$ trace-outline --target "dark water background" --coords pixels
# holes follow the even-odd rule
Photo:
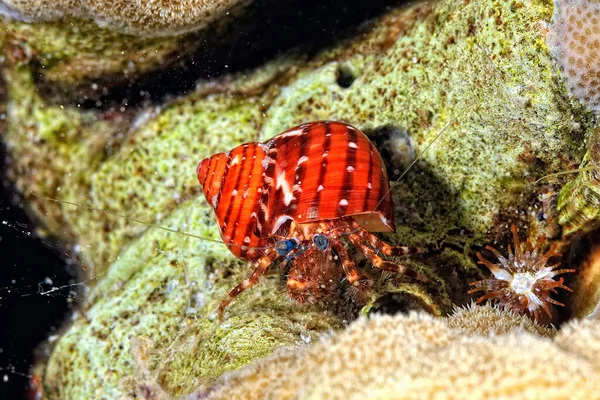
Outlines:
[[[71,297],[62,290],[50,294],[41,294],[38,284],[42,284],[42,293],[45,281],[50,277],[53,286],[59,287],[69,284],[73,278],[67,271],[69,269],[57,251],[46,245],[41,239],[27,236],[26,232],[32,232],[33,225],[20,205],[15,202],[15,192],[6,178],[5,163],[1,163],[0,176],[2,184],[0,188],[0,399],[15,399],[24,398],[29,379],[29,369],[34,357],[34,351],[38,344],[59,328],[71,304]],[[5,148],[0,146],[0,159],[5,160]],[[2,222],[7,222],[12,228]]]

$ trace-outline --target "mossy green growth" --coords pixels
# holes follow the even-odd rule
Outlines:
[[[9,121],[4,139],[10,153],[16,161],[11,164],[10,174],[25,198],[30,200],[28,205],[34,209],[51,233],[74,240],[70,226],[64,223],[64,215],[59,204],[41,200],[33,195],[55,197],[59,196],[60,191],[67,188],[74,192],[79,191],[82,185],[89,188],[89,178],[88,171],[95,169],[104,158],[109,144],[119,140],[114,137],[122,122],[101,119],[94,111],[83,111],[70,104],[65,105],[49,103],[40,96],[33,81],[30,68],[26,66],[3,69],[8,93],[7,120]],[[67,187],[63,185],[66,180],[71,181]]]
[[[3,26],[8,44],[8,53],[18,52],[36,60],[40,67],[35,70],[51,88],[65,93],[69,92],[77,94],[79,98],[98,97],[103,94],[104,86],[111,85],[110,81],[120,81],[159,68],[163,68],[173,62],[184,52],[189,52],[198,47],[200,42],[195,34],[163,37],[132,36],[101,28],[90,22],[73,19],[69,24],[63,21],[32,24],[16,21],[5,22]],[[74,85],[80,85],[78,89],[74,91]]]
[[[277,277],[268,277],[254,290],[243,294],[229,310],[225,322],[218,323],[215,310],[222,296],[247,274],[245,264],[234,258],[222,244],[202,241],[152,228],[128,247],[105,275],[93,277],[99,282],[87,295],[88,304],[56,345],[45,373],[49,398],[81,398],[96,397],[119,398],[143,382],[131,382],[135,368],[145,367],[151,370],[153,375],[169,393],[188,393],[199,385],[207,384],[225,372],[246,364],[252,360],[269,354],[282,345],[292,346],[315,338],[316,333],[340,328],[340,322],[335,316],[316,309],[295,304],[279,294]],[[207,237],[219,237],[208,207],[191,200],[183,204],[164,221],[165,226],[179,226],[187,224],[189,229]],[[136,348],[132,346],[137,337],[152,341],[151,355],[146,366],[135,365],[133,361]]]
[[[61,183],[61,198],[155,222],[217,240],[213,216],[205,203],[194,173],[197,163],[206,156],[230,149],[246,141],[264,140],[299,123],[319,119],[343,120],[365,131],[386,155],[390,171],[403,171],[418,154],[420,158],[393,188],[397,233],[382,235],[390,243],[430,248],[430,253],[414,263],[434,284],[420,285],[406,279],[388,290],[416,295],[435,314],[449,313],[452,304],[465,302],[465,285],[480,275],[473,260],[473,248],[507,237],[510,223],[517,223],[522,230],[535,221],[541,233],[554,232],[557,218],[553,209],[541,223],[538,216],[548,192],[533,184],[536,179],[582,158],[584,133],[591,116],[570,104],[548,56],[539,22],[549,20],[553,6],[547,1],[441,1],[424,14],[400,37],[395,25],[412,9],[395,9],[375,23],[369,33],[316,56],[308,62],[274,60],[286,73],[276,73],[272,65],[198,90],[181,99],[139,112],[114,152],[106,154],[83,175],[65,178],[63,171],[50,163],[49,173]],[[343,317],[291,304],[281,291],[279,271],[239,297],[230,307],[221,326],[211,316],[223,295],[250,272],[248,266],[233,259],[224,247],[212,249],[213,244],[152,230],[137,238],[145,228],[117,216],[64,205],[63,212],[81,244],[91,247],[89,258],[95,263],[84,312],[58,341],[50,359],[45,379],[52,397],[118,397],[138,390],[131,382],[137,357],[129,352],[133,339],[146,337],[153,343],[147,370],[170,394],[186,394],[223,373],[271,352],[276,347],[298,343],[306,338],[341,326]],[[19,104],[17,92],[10,95],[18,126],[29,120],[36,135],[49,122]],[[39,148],[50,156],[56,151],[53,144]],[[27,162],[20,175],[31,175]]]

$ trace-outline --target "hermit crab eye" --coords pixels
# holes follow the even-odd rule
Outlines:
[[[277,253],[279,256],[283,256],[287,255],[287,254],[298,246],[298,244],[295,240],[291,239],[284,239],[286,240],[281,240],[276,243],[275,245],[275,249]]]
[[[317,248],[322,251],[326,250],[329,246],[329,239],[324,235],[320,234],[316,234],[313,238],[314,243]]]

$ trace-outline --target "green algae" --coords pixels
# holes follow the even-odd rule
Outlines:
[[[53,105],[37,95],[27,66],[7,68],[12,114],[6,139],[14,152],[19,187],[28,188],[35,168],[46,166],[52,189],[35,189],[48,195],[153,222],[218,240],[212,213],[201,195],[194,173],[198,161],[214,153],[228,150],[243,142],[263,140],[301,122],[320,119],[346,120],[377,140],[383,126],[409,133],[410,145],[421,158],[393,188],[398,232],[384,235],[388,242],[429,248],[431,252],[413,266],[432,279],[430,285],[402,282],[379,288],[365,312],[387,293],[407,293],[436,316],[449,313],[453,305],[466,302],[465,284],[481,274],[473,261],[473,248],[507,237],[510,222],[523,227],[535,223],[540,234],[556,231],[555,214],[540,223],[537,217],[547,191],[534,184],[535,179],[582,158],[584,133],[591,116],[569,102],[542,40],[540,22],[549,20],[552,9],[550,2],[491,1],[447,2],[424,6],[423,18],[389,41],[395,22],[416,9],[390,11],[365,35],[304,62],[301,57],[289,56],[221,84],[200,86],[196,92],[153,109],[139,110],[137,118],[124,130],[115,122],[94,118],[94,112]],[[234,301],[220,325],[213,314],[224,293],[247,275],[250,267],[232,257],[224,246],[164,232],[142,226],[117,216],[61,204],[46,221],[52,232],[70,231],[82,248],[90,247],[91,287],[85,307],[55,346],[44,377],[50,397],[120,397],[137,389],[131,380],[136,370],[131,344],[136,338],[148,338],[153,351],[146,367],[160,386],[173,395],[185,394],[281,346],[291,346],[343,325],[344,314],[291,304],[281,292],[278,270]],[[103,139],[115,136],[122,135],[111,153],[100,153],[86,144],[87,138]],[[53,140],[38,146],[21,145],[24,136],[59,138],[62,133],[68,139],[63,145]],[[340,73],[350,77],[349,84],[339,84]],[[36,199],[36,206],[53,204]]]
[[[36,69],[47,82],[65,89],[84,81],[90,96],[97,90],[92,88],[91,80],[101,80],[107,84],[106,76],[122,74],[126,76],[134,76],[170,63],[182,52],[182,45],[188,51],[197,47],[190,35],[162,38],[154,38],[131,36],[104,29],[84,21],[74,20],[67,24],[63,22],[51,22],[32,24],[15,21],[4,24],[6,39],[13,48],[24,48],[29,57],[36,59],[41,68]],[[80,92],[84,87],[78,87]]]
[[[37,91],[29,68],[25,67],[4,68],[4,75],[7,85],[8,97],[7,118],[10,122],[5,135],[6,144],[13,157],[20,161],[12,164],[10,174],[26,199],[32,199],[28,205],[34,209],[51,233],[63,237],[69,237],[73,242],[72,230],[64,221],[65,217],[59,205],[34,198],[32,193],[42,196],[57,197],[60,190],[66,187],[61,185],[67,180],[88,185],[88,171],[97,167],[106,155],[105,151],[107,143],[116,142],[114,136],[122,121],[105,121],[95,113],[82,111],[72,105],[51,104],[42,99]],[[69,190],[76,191],[81,187],[68,184]]]
[[[81,398],[90,396],[90,382],[99,382],[93,396],[111,398],[120,397],[129,390],[130,379],[136,366],[132,360],[132,343],[135,338],[143,338],[152,342],[152,356],[148,367],[169,393],[187,393],[200,384],[207,384],[226,371],[234,369],[255,359],[270,354],[274,349],[283,345],[297,345],[302,335],[308,337],[340,326],[335,317],[288,301],[279,294],[277,279],[267,278],[254,290],[244,294],[228,311],[228,319],[221,324],[216,323],[214,312],[226,289],[232,287],[247,274],[245,265],[233,257],[222,244],[201,241],[152,228],[126,249],[105,275],[96,277],[99,281],[88,295],[88,305],[57,344],[46,370],[46,381],[50,382],[48,395],[52,398]],[[181,226],[209,237],[218,237],[216,227],[210,223],[209,207],[191,200],[183,204],[164,221],[165,226]]]

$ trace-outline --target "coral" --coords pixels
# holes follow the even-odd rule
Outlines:
[[[514,312],[513,310],[501,307],[487,305],[477,306],[474,302],[462,307],[456,307],[453,313],[446,318],[447,326],[462,332],[467,335],[479,335],[506,334],[512,331],[517,327],[527,332],[545,337],[551,337],[555,335],[555,330],[545,326],[534,323],[531,319],[524,315]]]
[[[5,139],[14,157],[11,167],[22,190],[34,189],[55,197],[147,220],[217,240],[218,229],[193,174],[197,164],[203,158],[246,142],[264,140],[302,122],[323,119],[343,120],[366,132],[375,144],[386,128],[407,131],[406,159],[421,153],[421,158],[392,189],[397,233],[381,235],[389,243],[432,248],[431,253],[407,260],[407,265],[431,279],[431,284],[420,287],[391,278],[373,292],[377,299],[360,312],[381,309],[404,312],[418,307],[442,316],[468,301],[465,288],[480,273],[470,256],[471,249],[502,235],[493,229],[514,221],[520,226],[535,218],[540,232],[548,230],[553,211],[538,200],[549,192],[532,183],[540,176],[560,170],[584,157],[583,139],[593,118],[582,107],[565,99],[566,89],[555,75],[540,21],[549,20],[552,9],[550,1],[487,0],[444,1],[391,10],[340,44],[309,55],[284,55],[257,69],[250,69],[199,85],[197,90],[172,100],[106,111],[80,108],[75,102],[54,103],[41,95],[34,63],[7,63],[4,67],[9,86],[9,122]],[[133,339],[148,338],[153,344],[142,379],[153,377],[170,396],[184,395],[279,348],[312,342],[325,332],[339,330],[359,314],[352,303],[341,297],[327,309],[292,305],[281,293],[283,272],[275,271],[234,303],[220,326],[212,315],[228,288],[248,275],[248,266],[234,259],[224,246],[137,225],[117,216],[34,198],[29,201],[53,233],[71,232],[69,238],[79,243],[90,263],[89,280],[77,284],[89,286],[83,308],[57,340],[43,375],[47,393],[55,398],[120,398],[131,393],[131,378],[136,376],[135,362],[143,362],[130,351]],[[390,161],[405,159],[391,155],[388,168],[403,170],[404,166]],[[296,376],[311,378],[312,370]],[[420,336],[430,331],[417,327]],[[478,368],[467,359],[464,366]],[[401,374],[402,362],[393,366]],[[501,355],[510,351],[499,345]]]
[[[107,93],[109,88],[148,72],[167,67],[175,62],[182,54],[194,51],[199,45],[199,38],[191,34],[177,37],[155,38],[128,36],[79,21],[74,21],[68,24],[57,22],[40,23],[34,25],[17,21],[5,21],[2,26],[7,42],[5,51],[9,54],[22,53],[39,65],[36,70],[46,84],[46,90],[77,97],[82,101],[91,98],[97,98]]]
[[[81,20],[92,20],[100,27],[121,33],[148,37],[174,35],[198,29],[229,11],[237,5],[247,3],[249,1],[231,0],[210,1],[212,0],[174,1],[165,0],[148,2],[143,0],[130,1],[118,0],[86,0],[74,2],[70,0],[51,1],[37,0],[3,0],[0,4],[0,13],[10,17],[30,22],[41,22],[58,21],[66,19]]]
[[[591,0],[554,0],[555,9],[547,36],[547,41],[555,56],[563,72],[566,83],[574,97],[581,101],[596,112],[600,111],[600,54],[598,50],[600,46],[600,3]]]
[[[340,333],[320,340],[309,348],[280,352],[221,378],[208,392],[207,399],[243,399],[247,398],[288,399],[346,398],[355,399],[461,398],[546,398],[555,399],[578,398],[597,398],[596,382],[600,369],[598,358],[600,350],[600,321],[573,322],[559,331],[553,340],[536,335],[533,331],[519,325],[519,319],[509,313],[496,315],[504,327],[493,333],[487,326],[483,332],[466,332],[450,325],[449,321],[422,314],[413,313],[407,316],[377,316],[356,321]],[[460,311],[465,317],[472,313],[480,314],[477,306]],[[497,313],[489,308],[485,313],[492,314]]]
[[[469,294],[481,291],[486,293],[477,300],[478,303],[491,299],[497,300],[500,305],[520,313],[529,313],[536,321],[540,321],[540,313],[543,309],[548,318],[552,317],[550,309],[551,304],[565,306],[550,297],[557,289],[572,290],[563,284],[564,279],[554,280],[555,276],[576,271],[572,269],[566,269],[556,270],[560,262],[551,265],[547,265],[550,258],[562,256],[556,252],[558,244],[553,244],[545,254],[540,252],[542,244],[545,238],[541,237],[537,245],[533,246],[528,238],[524,247],[520,243],[516,227],[512,224],[512,231],[514,247],[514,253],[509,249],[508,259],[504,257],[494,248],[486,246],[498,259],[499,263],[495,264],[486,259],[478,252],[479,263],[485,265],[494,276],[488,279],[470,283],[471,289]]]

